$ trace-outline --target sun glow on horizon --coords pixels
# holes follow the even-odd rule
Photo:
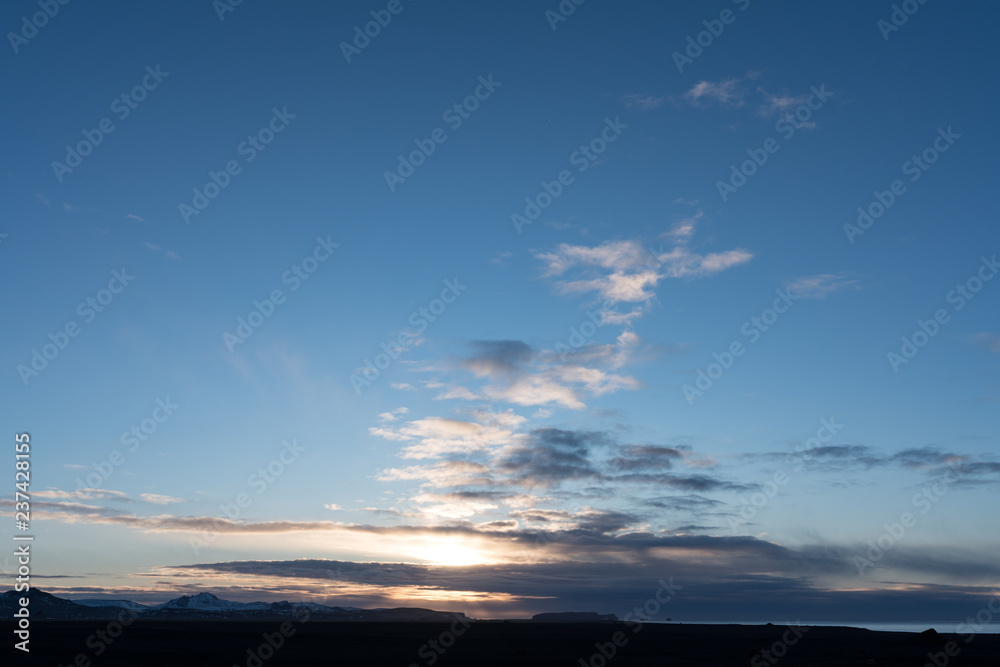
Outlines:
[[[466,566],[488,564],[496,560],[483,551],[470,546],[467,541],[451,538],[428,541],[414,548],[412,552],[413,556],[436,566]]]

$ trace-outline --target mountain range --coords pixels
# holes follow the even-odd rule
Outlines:
[[[463,613],[439,611],[420,608],[365,609],[325,605],[311,602],[256,602],[244,603],[224,600],[207,591],[191,596],[182,596],[158,605],[145,605],[127,600],[82,599],[70,600],[57,597],[33,587],[29,592],[29,608],[34,619],[115,618],[126,612],[137,617],[155,619],[249,619],[257,620],[300,616],[307,610],[311,619],[322,620],[405,621],[449,621],[466,618]],[[10,617],[20,607],[18,598],[25,597],[24,593],[11,590],[0,594],[0,617]]]

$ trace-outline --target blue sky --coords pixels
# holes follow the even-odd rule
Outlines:
[[[6,56],[2,252],[8,326],[4,329],[2,397],[10,430],[31,433],[36,567],[39,587],[69,596],[103,591],[153,601],[204,588],[234,599],[332,597],[357,606],[423,605],[497,616],[576,608],[621,612],[648,597],[665,575],[684,585],[673,618],[964,618],[997,584],[997,419],[1000,287],[989,183],[997,137],[989,81],[997,55],[993,4],[927,2],[891,31],[891,3],[586,2],[559,22],[557,2],[399,4],[323,3],[245,3],[222,13],[208,0],[157,7],[124,2],[64,5],[36,31],[23,27],[40,8],[26,1],[5,5]],[[907,511],[917,520],[876,559],[864,554]],[[363,48],[344,48],[373,16],[392,17]],[[877,215],[867,229],[856,228],[859,207]],[[386,574],[392,563],[412,564],[399,580]],[[250,500],[227,518],[223,507]]]

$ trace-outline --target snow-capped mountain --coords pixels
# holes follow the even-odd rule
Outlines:
[[[155,619],[197,619],[206,618],[241,620],[259,620],[277,618],[295,618],[307,611],[310,617],[318,620],[413,621],[451,621],[457,618],[465,618],[464,614],[416,608],[404,608],[371,610],[352,607],[330,606],[312,602],[254,602],[244,603],[225,600],[207,592],[182,596],[161,604],[149,606],[126,600],[110,600],[94,599],[66,600],[33,588],[27,594],[31,598],[31,613],[37,618],[117,618],[127,610],[142,618]],[[26,594],[10,591],[0,594],[0,617],[14,612],[18,605],[18,598]]]
[[[222,612],[239,610],[243,611],[266,610],[270,608],[271,603],[258,602],[250,603],[242,603],[224,600],[208,592],[203,592],[193,596],[183,596],[149,608],[153,610],[184,610],[217,611]]]

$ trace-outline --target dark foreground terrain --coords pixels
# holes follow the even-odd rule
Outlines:
[[[282,636],[280,621],[134,621],[113,639],[120,629],[96,620],[34,620],[31,627],[30,656],[12,648],[13,624],[5,619],[0,625],[6,644],[0,652],[2,665],[182,667],[204,665],[257,667],[283,665],[434,666],[585,665],[615,667],[663,665],[726,665],[835,666],[868,665],[996,667],[1000,664],[1000,635],[967,636],[876,632],[851,628],[803,627],[799,638],[783,626],[757,626],[677,624],[641,626],[613,622],[585,623],[474,622],[468,627],[439,623],[295,621],[286,625]],[[265,639],[265,634],[281,647],[273,651]],[[605,662],[600,650],[614,655]],[[933,663],[927,654],[939,654]],[[953,655],[947,657],[948,641]],[[465,631],[458,637],[452,629]]]

